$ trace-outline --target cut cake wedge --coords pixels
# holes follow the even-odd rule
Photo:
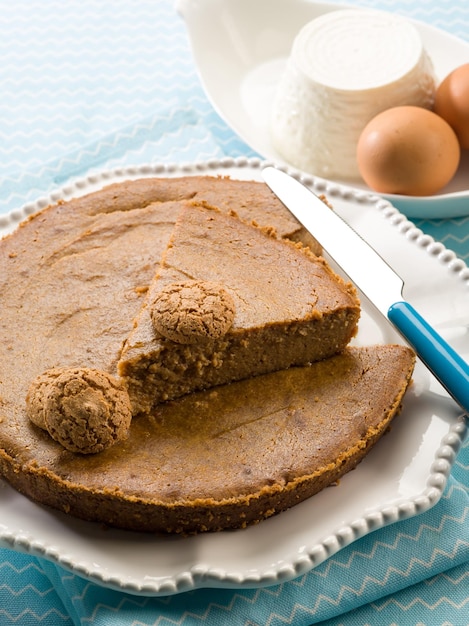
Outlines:
[[[335,274],[321,257],[317,257],[301,245],[276,238],[274,233],[243,222],[234,215],[226,215],[208,205],[194,204],[182,209],[160,266],[131,332],[123,347],[118,367],[129,391],[133,413],[147,413],[159,403],[202,389],[324,359],[343,350],[355,334],[360,313],[360,305],[353,287]],[[194,296],[194,288],[200,294],[201,289],[212,304],[218,295],[231,303],[228,312],[231,316],[226,328],[213,336],[206,327],[217,323],[226,315],[226,309],[221,310],[213,319],[207,320],[206,303]],[[198,319],[209,337],[181,338],[177,334],[190,317]],[[174,318],[173,334],[162,332],[161,301],[163,296]]]

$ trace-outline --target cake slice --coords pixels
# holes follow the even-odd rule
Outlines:
[[[145,302],[122,349],[117,369],[128,387],[133,413],[148,413],[156,405],[194,391],[327,358],[343,350],[355,333],[360,312],[359,302],[353,288],[334,273],[324,260],[301,246],[278,238],[271,232],[243,222],[234,215],[227,215],[205,205],[191,204],[182,209],[157,274],[149,289]]]

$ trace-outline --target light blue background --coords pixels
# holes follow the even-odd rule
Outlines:
[[[113,166],[151,162],[183,162],[228,156],[254,156],[251,150],[222,122],[207,100],[196,75],[184,25],[170,0],[23,0],[12,2],[0,0],[0,212],[7,212],[50,192],[72,177]],[[142,598],[103,589],[46,562],[7,550],[0,550],[0,624],[56,626],[61,624],[147,626],[191,625],[308,625],[313,623],[371,625],[443,624],[459,626],[469,624],[469,441],[460,452],[442,500],[427,513],[376,532],[354,543],[305,576],[280,586],[247,592],[202,590],[160,599]],[[469,41],[469,1],[371,0],[354,3],[392,11],[427,22]],[[416,224],[465,259],[469,258],[469,217],[455,220],[420,221]]]

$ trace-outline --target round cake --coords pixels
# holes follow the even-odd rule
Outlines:
[[[383,110],[399,105],[412,105],[432,108],[435,91],[435,80],[432,63],[424,48],[418,31],[411,23],[397,16],[374,10],[344,9],[326,13],[306,24],[295,38],[286,69],[279,83],[271,117],[271,136],[274,147],[287,162],[301,170],[328,178],[360,179],[355,152],[360,133],[369,121]]]
[[[57,442],[43,426],[53,419],[55,432],[67,381],[90,382],[95,392],[93,406],[111,398],[111,406],[119,406],[115,393],[108,390],[109,377],[116,377],[119,358],[183,206],[196,198],[226,213],[245,213],[245,218],[276,229],[281,235],[299,237],[301,229],[264,184],[208,177],[174,179],[146,179],[114,185],[96,193],[50,207],[26,220],[13,234],[0,241],[1,285],[0,294],[0,474],[25,496],[79,518],[138,531],[188,533],[244,527],[282,511],[326,487],[358,464],[387,428],[398,411],[412,373],[415,355],[404,346],[375,346],[368,348],[351,348],[312,365],[291,368],[189,394],[158,405],[147,414],[133,416],[127,435],[98,453],[85,454],[63,446],[64,432]],[[36,388],[36,399],[46,398],[47,415],[34,406],[34,422],[28,417],[26,397]],[[266,346],[266,357],[277,349],[275,345]],[[79,389],[88,398],[88,386]]]

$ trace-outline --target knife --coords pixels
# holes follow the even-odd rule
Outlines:
[[[268,166],[262,170],[263,177],[268,186],[297,219],[314,237],[377,309],[387,318],[410,345],[424,364],[440,382],[450,395],[465,411],[469,414],[469,365],[402,296],[404,283],[400,276],[391,268],[377,252],[336,213],[328,208],[323,201],[297,179],[274,167]]]

